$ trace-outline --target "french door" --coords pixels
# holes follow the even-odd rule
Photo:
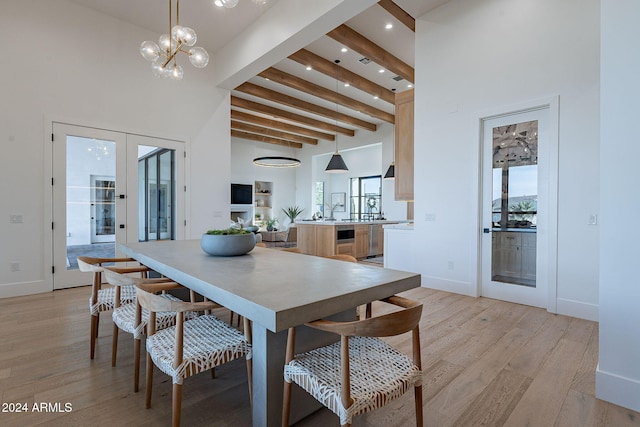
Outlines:
[[[53,122],[53,137],[52,164],[53,178],[52,206],[53,224],[53,286],[57,289],[88,284],[92,280],[78,270],[77,256],[108,257],[120,256],[116,245],[127,242],[164,239],[184,239],[184,191],[177,191],[184,188],[184,143],[175,141]],[[158,161],[153,164],[153,171],[148,171],[150,161],[139,161],[157,157]]]
[[[558,160],[553,155],[550,109],[544,106],[524,111],[516,112],[482,120],[483,195],[482,200],[482,243],[481,292],[483,296],[538,307],[549,308],[549,290],[556,287],[550,272],[555,270],[555,251],[549,249],[554,247],[557,236],[551,232],[554,225],[556,191],[551,183],[557,182],[557,170],[551,166]]]

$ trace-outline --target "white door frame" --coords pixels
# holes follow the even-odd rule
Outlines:
[[[37,290],[31,290],[27,293],[44,292],[59,288],[54,282],[53,264],[54,248],[54,235],[53,224],[54,220],[53,201],[54,194],[53,190],[54,154],[52,141],[54,124],[66,125],[81,128],[93,129],[97,132],[115,133],[127,136],[146,138],[150,141],[160,141],[173,144],[170,148],[176,149],[176,239],[184,239],[188,234],[189,226],[186,221],[188,214],[188,202],[186,191],[188,185],[186,171],[186,160],[188,148],[188,140],[179,138],[171,139],[152,136],[151,132],[146,136],[142,136],[142,132],[109,131],[104,127],[88,124],[84,124],[76,120],[60,120],[55,119],[45,119],[44,126],[44,202],[43,229],[52,231],[44,233],[43,262],[43,278],[42,287]],[[137,169],[137,144],[127,142],[125,137],[125,150],[128,160],[117,165],[117,173],[126,176],[135,168]],[[132,230],[116,228],[117,241],[126,242],[130,239],[137,242],[137,221],[131,221],[133,211],[129,207],[126,212],[119,217],[126,218],[128,224],[132,225]],[[121,186],[128,186],[117,190],[118,194],[130,191],[137,198],[137,185],[130,183],[128,178],[125,182],[121,182]],[[120,238],[119,233],[127,236]],[[88,284],[87,280],[83,280],[83,284]],[[137,179],[137,172],[133,176]],[[134,158],[130,156],[135,152]],[[137,207],[137,203],[133,203]]]
[[[479,158],[480,166],[478,171],[479,175],[478,232],[480,237],[478,241],[478,261],[476,279],[478,295],[482,295],[484,253],[483,248],[484,241],[491,236],[483,233],[484,228],[491,228],[491,224],[484,224],[483,209],[484,170],[483,139],[484,130],[483,125],[485,120],[508,116],[544,108],[548,109],[549,130],[548,143],[544,154],[547,159],[545,169],[541,172],[547,176],[545,189],[548,195],[547,206],[542,215],[546,215],[543,221],[547,226],[537,230],[538,254],[537,258],[538,266],[538,280],[545,280],[547,285],[546,306],[547,311],[557,313],[557,251],[558,229],[558,179],[559,117],[559,96],[553,96],[507,106],[488,109],[476,115],[479,125]]]

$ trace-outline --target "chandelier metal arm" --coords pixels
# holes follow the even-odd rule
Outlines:
[[[181,52],[186,53],[190,55],[190,53],[181,49],[184,44],[185,43],[181,40],[180,40],[175,50],[171,52],[167,50],[167,58],[165,62],[164,62],[162,66],[165,67],[174,59],[178,52]]]

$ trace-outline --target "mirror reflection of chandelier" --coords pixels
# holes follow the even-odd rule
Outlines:
[[[214,3],[217,7],[234,8],[239,2],[239,0],[215,0]],[[267,0],[252,0],[253,2],[254,3],[260,6],[264,5],[269,1]]]
[[[140,47],[140,52],[144,58],[152,62],[152,71],[155,76],[159,77],[170,78],[174,80],[181,80],[183,76],[183,67],[177,64],[176,57],[180,52],[187,54],[192,65],[198,68],[202,68],[206,67],[209,61],[209,56],[206,50],[201,47],[193,47],[197,40],[197,36],[194,30],[188,27],[181,26],[179,22],[179,0],[176,0],[176,4],[175,25],[174,26],[172,11],[172,0],[169,0],[169,33],[161,35],[159,39],[159,45],[152,41],[144,41]]]

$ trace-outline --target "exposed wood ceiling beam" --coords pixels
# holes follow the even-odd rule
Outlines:
[[[395,100],[395,93],[342,67],[338,76],[336,65],[332,62],[325,59],[305,49],[301,49],[288,58],[299,63],[302,65],[311,67],[315,70],[331,77],[337,79],[373,96],[376,96],[389,103],[394,104]]]
[[[302,144],[297,142],[289,141],[284,140],[271,137],[258,135],[256,134],[239,131],[231,129],[231,136],[238,138],[251,140],[268,143],[296,148],[302,148]]]
[[[270,89],[259,86],[249,82],[246,82],[236,88],[237,91],[251,95],[284,105],[322,116],[375,132],[377,128],[376,124],[372,123],[338,112],[335,110],[323,107],[274,91]]]
[[[399,6],[395,2],[391,0],[381,0],[377,3],[382,7],[389,13],[393,16],[412,31],[415,32],[415,20],[412,16]]]
[[[413,68],[366,38],[349,27],[345,25],[341,25],[326,35],[353,50],[365,56],[381,66],[398,75],[412,83],[415,81],[415,72]]]
[[[331,141],[335,141],[335,135],[321,132],[311,129],[259,116],[236,110],[231,110],[231,119],[251,123],[265,127],[306,136],[317,139],[321,139]]]
[[[340,133],[352,137],[356,134],[354,130],[335,125],[315,119],[262,104],[233,96],[231,98],[231,105],[240,108],[265,114],[298,123],[304,124],[319,129],[336,133]]]
[[[304,80],[298,77],[274,68],[269,68],[258,75],[272,81],[303,92],[313,94],[313,95],[326,100],[368,115],[375,118],[391,123],[395,123],[394,115],[381,110],[337,92]]]
[[[318,140],[277,130],[267,128],[247,123],[240,122],[231,120],[231,128],[236,130],[245,131],[253,133],[277,138],[289,141],[293,141],[303,143],[314,145],[318,145]]]

